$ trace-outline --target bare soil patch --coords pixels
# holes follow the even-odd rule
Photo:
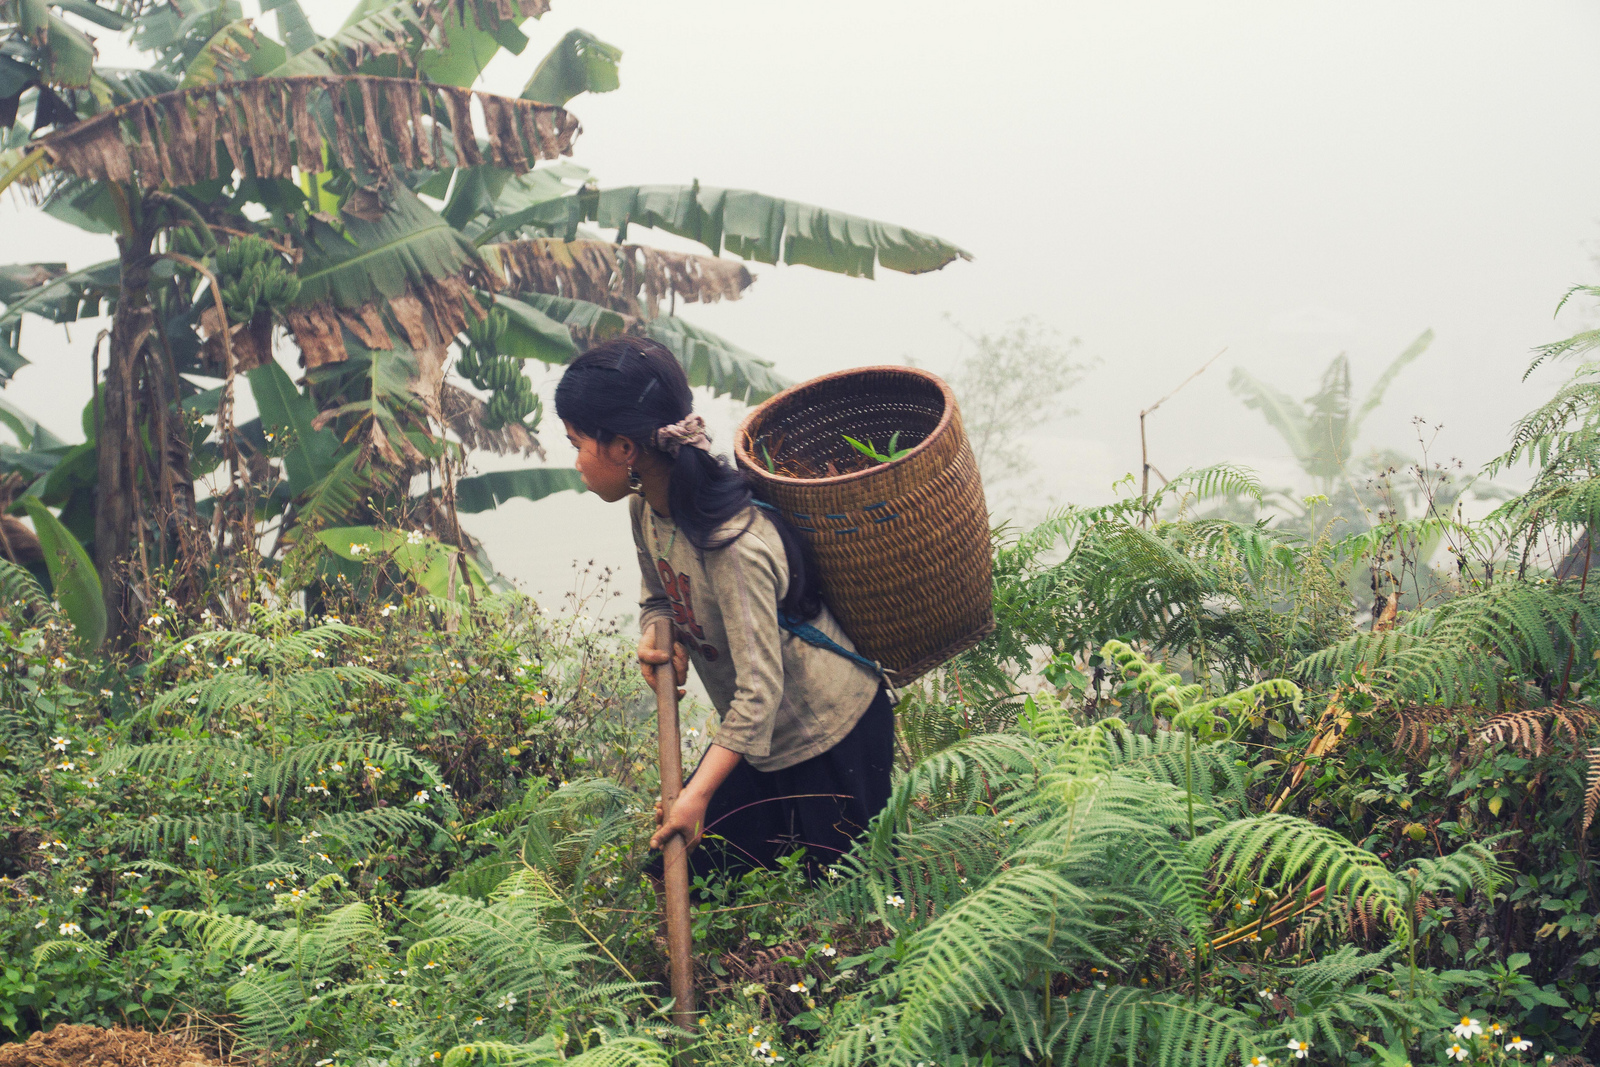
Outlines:
[[[49,1031],[33,1033],[26,1042],[0,1045],[0,1067],[218,1067],[217,1062],[198,1046],[186,1042],[176,1035],[162,1034],[127,1028],[106,1029],[85,1025],[59,1024]]]

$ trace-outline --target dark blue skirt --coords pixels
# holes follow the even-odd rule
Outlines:
[[[690,858],[691,876],[737,875],[753,868],[776,868],[778,859],[803,848],[806,871],[814,879],[846,852],[888,800],[894,749],[894,710],[886,690],[881,688],[853,729],[829,750],[781,771],[762,772],[742,759],[707,804],[705,837]],[[658,856],[650,865],[650,872],[659,877],[661,861]]]

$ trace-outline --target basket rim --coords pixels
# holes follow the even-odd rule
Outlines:
[[[896,466],[908,463],[936,442],[954,420],[957,409],[953,390],[942,378],[921,368],[896,365],[876,365],[846,369],[818,376],[790,387],[768,399],[750,412],[740,423],[734,445],[736,458],[768,483],[797,487],[822,487],[843,485],[878,475]],[[849,473],[815,478],[801,478],[777,474],[767,470],[746,447],[751,426],[766,410],[795,395],[823,384],[865,374],[887,372],[920,379],[939,388],[943,402],[943,409],[939,421],[923,440],[898,459]]]

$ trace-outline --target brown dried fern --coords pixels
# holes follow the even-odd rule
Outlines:
[[[1552,706],[1498,714],[1487,721],[1475,734],[1477,745],[1505,743],[1533,755],[1547,755],[1553,752],[1556,738],[1564,735],[1574,749],[1582,749],[1584,735],[1593,727],[1600,724],[1600,712],[1584,706]]]
[[[1541,755],[1547,753],[1543,722],[1547,709],[1528,709],[1499,714],[1488,720],[1476,734],[1476,740],[1481,744],[1504,743],[1533,755]]]
[[[1432,747],[1431,730],[1434,726],[1458,722],[1464,718],[1466,713],[1462,709],[1448,708],[1407,707],[1394,710],[1393,718],[1396,728],[1394,749],[1414,759],[1425,759]]]
[[[1584,798],[1584,816],[1582,826],[1583,833],[1587,833],[1600,807],[1600,746],[1591,746],[1586,754],[1587,770],[1587,787]]]

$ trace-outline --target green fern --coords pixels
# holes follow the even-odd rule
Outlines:
[[[1092,1064],[1123,1062],[1175,1067],[1236,1062],[1298,1036],[1346,1049],[1337,1033],[1400,1019],[1404,1009],[1364,988],[1364,977],[1381,969],[1387,957],[1346,953],[1279,973],[1307,1006],[1286,1023],[1255,1016],[1201,986],[1199,962],[1217,941],[1213,903],[1219,895],[1247,893],[1286,900],[1316,892],[1375,909],[1402,945],[1414,943],[1407,910],[1422,885],[1446,884],[1492,894],[1501,879],[1488,852],[1462,852],[1430,866],[1395,872],[1339,835],[1298,817],[1246,814],[1248,777],[1231,742],[1198,740],[1220,714],[1234,720],[1260,700],[1298,700],[1298,688],[1276,679],[1212,698],[1115,642],[1102,652],[1183,729],[1142,739],[1114,719],[1083,726],[1054,698],[1033,697],[1012,733],[959,741],[920,762],[896,783],[887,808],[836,870],[841,876],[814,907],[822,917],[881,919],[895,935],[898,963],[836,1009],[819,1038],[818,1060],[826,1064],[977,1063],[996,1019],[1026,1059]],[[1187,989],[1112,983],[1138,963],[1136,946],[1154,932],[1195,966]],[[1091,966],[1108,974],[1098,988],[1080,978]]]

